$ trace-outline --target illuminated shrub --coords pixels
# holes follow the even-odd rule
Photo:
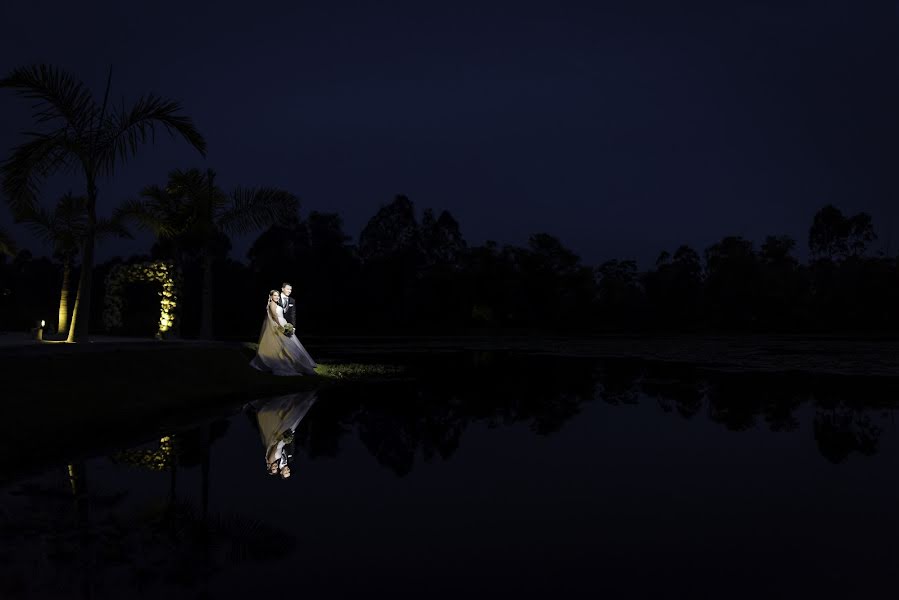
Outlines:
[[[156,337],[160,338],[173,327],[181,281],[180,273],[173,263],[168,261],[154,261],[150,262],[130,265],[118,265],[112,268],[106,279],[106,292],[103,319],[106,330],[113,330],[122,327],[123,293],[124,285],[144,281],[160,282],[162,288],[158,293],[160,300],[160,317]]]

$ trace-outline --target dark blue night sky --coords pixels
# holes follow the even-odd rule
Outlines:
[[[830,202],[847,212],[870,211],[881,239],[875,246],[894,255],[899,249],[895,205],[899,199],[899,20],[896,1],[784,0],[714,2],[635,0],[608,2],[273,2],[205,3],[155,1],[74,3],[39,1],[5,3],[0,14],[6,25],[0,44],[0,71],[35,62],[55,63],[88,82],[99,96],[110,62],[114,68],[113,95],[131,100],[148,91],[180,100],[209,142],[205,160],[178,141],[157,142],[101,188],[102,214],[149,183],[163,183],[171,168],[212,167],[223,185],[274,185],[299,195],[303,210],[339,211],[354,238],[377,207],[403,192],[420,208],[448,209],[457,217],[468,242],[525,243],[530,232],[554,233],[592,265],[607,258],[636,258],[647,268],[660,251],[686,242],[701,250],[724,235],[738,234],[759,242],[766,233],[796,236],[803,255],[813,212]],[[0,94],[0,148],[4,157],[30,123],[28,102],[6,91]],[[133,242],[107,242],[98,256],[147,252],[151,239],[145,235]],[[56,178],[47,187],[47,205],[60,191],[84,189],[81,180]],[[12,226],[12,234],[37,253],[47,252]],[[242,260],[251,239],[235,240],[233,256]],[[1,209],[0,224],[9,228],[9,211]]]

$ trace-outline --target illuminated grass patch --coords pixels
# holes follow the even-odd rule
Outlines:
[[[382,377],[394,377],[402,374],[406,371],[404,367],[397,365],[369,364],[351,363],[320,363],[316,369],[316,374],[322,377],[337,379],[362,379]]]

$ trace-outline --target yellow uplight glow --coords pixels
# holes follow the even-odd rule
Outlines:
[[[160,315],[158,323],[157,338],[161,338],[163,334],[172,329],[175,321],[175,310],[177,306],[177,295],[180,279],[180,273],[173,264],[163,261],[155,261],[147,263],[121,266],[113,270],[107,278],[107,291],[106,308],[104,314],[104,322],[108,328],[121,327],[121,311],[122,307],[121,290],[124,284],[135,281],[155,281],[161,284],[162,288],[158,293],[160,300]]]

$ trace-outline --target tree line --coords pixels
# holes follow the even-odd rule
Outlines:
[[[899,330],[894,308],[899,297],[898,260],[869,251],[876,238],[869,214],[847,215],[829,204],[815,214],[809,229],[809,260],[803,263],[795,257],[796,241],[783,235],[766,237],[759,246],[741,237],[727,236],[700,252],[686,245],[660,254],[654,266],[641,272],[633,260],[610,260],[595,266],[586,265],[557,238],[546,233],[532,234],[526,246],[466,243],[459,224],[448,211],[424,210],[419,219],[412,200],[400,194],[373,215],[355,241],[344,232],[340,215],[313,211],[303,218],[296,212],[265,217],[279,222],[265,229],[249,249],[245,263],[229,257],[231,242],[224,229],[228,219],[219,216],[206,230],[182,226],[197,207],[180,200],[177,181],[186,177],[203,189],[215,174],[196,171],[175,171],[165,186],[146,188],[159,193],[148,203],[123,207],[115,218],[138,215],[158,236],[148,254],[115,259],[96,266],[92,296],[103,300],[105,276],[118,264],[158,260],[172,260],[185,275],[175,336],[208,337],[213,324],[216,337],[253,340],[258,334],[266,292],[286,281],[294,286],[300,334],[369,334],[386,335],[439,334],[554,333],[572,335],[598,333],[711,332],[878,333]],[[20,329],[53,310],[58,287],[68,276],[69,262],[34,258],[25,250],[11,259],[0,259],[2,328]],[[150,336],[159,313],[155,290],[150,284],[129,287],[124,331],[112,332]],[[94,304],[92,316],[94,330],[102,330],[102,302]],[[239,230],[257,226],[250,219]]]
[[[895,331],[899,325],[893,309],[899,296],[896,258],[870,252],[875,236],[870,214],[846,215],[830,204],[814,214],[808,237],[810,259],[803,264],[795,257],[796,241],[784,235],[770,235],[757,247],[751,240],[729,235],[701,252],[686,245],[662,252],[653,267],[641,272],[633,260],[612,260],[588,266],[555,236],[536,232],[525,245],[467,244],[457,220],[447,211],[424,210],[419,219],[412,201],[401,194],[379,209],[354,240],[344,232],[339,214],[312,212],[302,219],[296,195],[271,187],[220,189],[212,169],[173,170],[165,183],[146,186],[137,197],[106,206],[109,218],[98,216],[98,185],[163,129],[205,154],[205,141],[177,103],[148,94],[126,109],[124,103],[109,102],[111,72],[102,101],[97,101],[80,81],[56,67],[40,65],[14,70],[0,85],[35,101],[35,128],[0,166],[3,196],[17,223],[30,228],[49,244],[54,259],[35,259],[28,250],[17,250],[11,233],[0,231],[0,329],[25,330],[44,318],[73,342],[89,330],[101,331],[105,277],[117,264],[155,259],[171,260],[184,275],[175,336],[253,339],[258,333],[264,293],[288,280],[294,287],[301,334],[377,334],[673,332],[868,332]],[[135,284],[127,291],[125,320],[119,333],[150,335],[158,318],[154,289]],[[150,230],[157,239],[148,254],[94,265],[94,246],[108,236],[129,237],[135,228]],[[77,175],[84,192],[65,195],[48,208],[41,192],[43,180],[56,172]],[[230,236],[262,231],[243,263],[229,258]]]

